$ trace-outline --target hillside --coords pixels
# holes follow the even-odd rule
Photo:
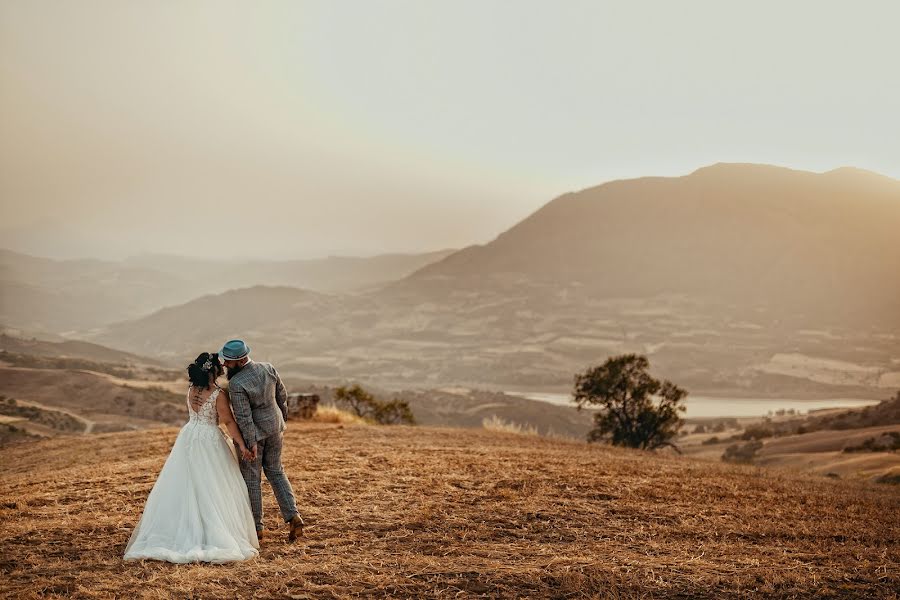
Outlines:
[[[898,326],[900,319],[895,308],[900,296],[900,247],[894,233],[900,224],[900,181],[856,169],[842,169],[820,174],[764,165],[717,164],[683,177],[652,177],[612,182],[557,198],[486,245],[471,247],[425,267],[408,278],[403,285],[475,289],[487,286],[504,288],[522,281],[553,286],[584,286],[595,298],[644,297],[672,294],[732,303],[746,315],[758,308],[767,308],[775,316],[809,320],[820,326],[850,323]]]
[[[0,323],[13,327],[61,333],[77,329],[85,330],[116,321],[137,317],[163,306],[185,302],[194,296],[187,281],[165,273],[141,267],[125,267],[117,262],[86,259],[80,260],[57,260],[35,257],[0,249]]]
[[[900,454],[891,451],[865,452],[843,452],[844,448],[861,444],[867,440],[900,430],[899,425],[883,425],[847,430],[827,430],[763,439],[763,445],[753,455],[751,461],[755,466],[771,467],[814,475],[884,484],[900,479]],[[727,439],[727,435],[716,436],[720,441],[712,440],[713,434],[690,434],[679,439],[680,446],[685,455],[694,458],[715,461],[721,460],[728,447],[747,442]]]
[[[122,431],[137,428],[158,427],[183,423],[185,410],[183,391],[188,386],[179,383],[179,393],[172,392],[167,384],[124,381],[105,374],[79,370],[0,367],[0,415],[15,417],[24,416],[30,419],[31,423],[19,423],[27,431],[41,435],[57,435],[61,433]],[[72,426],[66,423],[61,427],[54,426],[60,413],[71,416],[82,424]],[[49,422],[51,428],[42,427]]]
[[[847,169],[818,174],[758,165],[715,165],[683,177],[617,181],[558,198],[487,245],[463,249],[395,283],[364,294],[305,299],[302,292],[263,288],[236,290],[207,302],[219,312],[205,320],[196,301],[94,332],[90,339],[124,350],[179,360],[231,332],[257,341],[256,348],[291,375],[325,383],[356,379],[399,388],[446,385],[568,391],[573,374],[610,355],[631,352],[648,354],[656,372],[700,395],[819,398],[877,398],[900,384],[900,257],[895,232],[900,224],[900,183],[871,173]]]
[[[393,254],[370,257],[332,257],[314,260],[252,260],[240,261],[204,260],[162,255],[143,256],[121,261],[105,261],[88,259],[60,260],[36,257],[0,249],[0,323],[19,328],[41,330],[54,333],[81,332],[119,321],[141,317],[167,306],[182,304],[205,294],[221,293],[234,288],[262,285],[299,287],[327,292],[333,291],[352,292],[405,277],[425,265],[448,255],[450,250],[416,254]]]
[[[163,363],[150,358],[116,350],[100,345],[78,340],[51,341],[35,339],[31,339],[0,333],[0,351],[15,353],[47,358],[71,359],[109,363],[126,366],[148,365],[162,367]]]
[[[348,297],[332,296],[290,287],[255,286],[255,287],[202,296],[182,305],[161,309],[144,318],[112,325],[92,338],[102,343],[148,356],[155,356],[175,364],[189,361],[203,351],[217,351],[227,339],[242,337],[252,341],[251,346],[279,345],[294,350],[303,347],[315,352],[311,336],[327,334],[328,330],[315,326],[341,313],[341,307],[353,299]]]
[[[385,254],[368,257],[331,256],[326,258],[299,260],[206,260],[167,255],[143,255],[124,260],[125,265],[150,268],[188,279],[196,279],[198,273],[206,273],[209,278],[218,282],[225,289],[262,285],[275,286],[292,286],[328,293],[353,292],[400,279],[433,262],[439,261],[456,251],[448,249],[439,251],[409,254]]]
[[[806,473],[874,482],[891,482],[900,479],[900,454],[890,447],[874,444],[884,436],[900,435],[900,393],[875,405],[859,408],[812,411],[805,416],[785,412],[761,418],[734,419],[731,423],[719,422],[716,428],[710,421],[699,432],[695,429],[679,437],[679,445],[687,456],[719,461],[730,447],[747,447],[751,440],[758,440],[759,447],[742,457],[754,465],[784,468]],[[866,451],[850,451],[855,447]],[[873,445],[865,449],[867,441]]]
[[[291,426],[286,439],[284,462],[309,525],[304,540],[292,547],[280,536],[264,543],[259,559],[231,566],[176,566],[163,563],[122,563],[122,552],[177,430],[98,435],[89,446],[70,438],[23,444],[6,450],[0,484],[0,588],[4,597],[247,597],[310,598],[367,595],[402,597],[691,597],[892,598],[900,584],[900,528],[896,520],[900,502],[896,489],[790,476],[777,473],[510,434],[421,428]],[[264,493],[269,526],[276,526],[274,500]]]

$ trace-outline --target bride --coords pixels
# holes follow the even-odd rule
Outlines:
[[[243,458],[251,457],[234,420],[226,392],[216,385],[216,380],[225,370],[217,355],[203,352],[187,369],[191,384],[188,393],[189,420],[182,428],[147,500],[143,514],[132,534],[125,551],[124,560],[156,559],[175,563],[204,562],[220,563],[245,560],[257,556],[259,545],[246,487],[236,457],[218,426],[220,422],[225,424],[230,435],[239,446]]]

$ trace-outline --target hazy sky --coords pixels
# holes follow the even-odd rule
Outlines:
[[[437,249],[486,242],[555,196],[615,178],[683,174],[718,161],[763,162],[819,171],[850,164],[900,178],[900,35],[900,3],[868,1],[681,2],[471,1],[174,2],[0,0],[0,244],[40,254],[68,256],[119,256],[154,251],[206,256],[242,254],[287,258]]]

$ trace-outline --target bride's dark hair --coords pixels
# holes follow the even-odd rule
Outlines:
[[[215,378],[219,376],[224,372],[224,367],[219,358],[218,353],[211,353],[203,352],[198,356],[196,360],[187,367],[188,376],[192,385],[203,388],[210,388],[210,383],[209,374],[213,373]]]

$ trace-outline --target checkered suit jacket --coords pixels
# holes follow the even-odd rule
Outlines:
[[[229,380],[228,392],[235,419],[247,447],[251,448],[260,440],[284,431],[286,427],[287,409],[286,403],[287,395],[285,387],[274,367],[270,363],[250,362]]]

